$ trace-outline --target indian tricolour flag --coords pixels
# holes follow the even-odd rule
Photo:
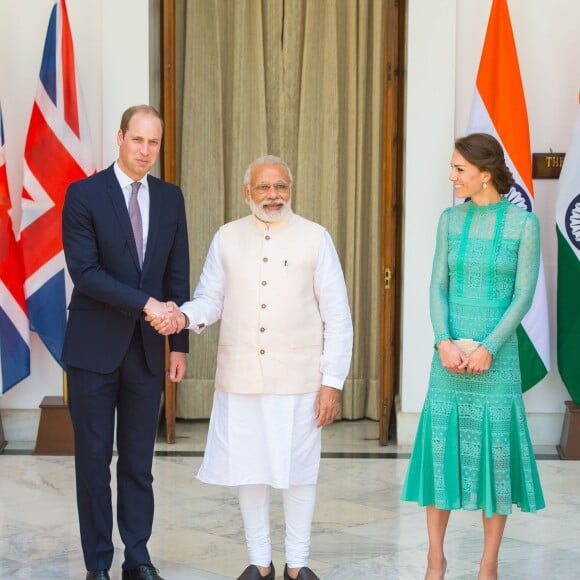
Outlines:
[[[507,196],[513,203],[530,211],[534,211],[534,197],[531,164],[531,154],[527,113],[514,38],[506,0],[493,0],[491,11],[476,82],[476,86],[467,133],[482,132],[494,135],[503,146],[507,163],[513,174],[516,183]],[[546,375],[549,369],[549,334],[547,300],[543,263],[541,263],[538,281],[532,306],[517,330],[523,391],[528,390]]]
[[[558,248],[557,303],[557,356],[559,371],[563,381],[574,402],[580,405],[580,302],[578,298],[578,290],[580,286],[580,106],[576,115],[571,142],[566,154],[559,181],[559,192],[556,207],[556,217]]]

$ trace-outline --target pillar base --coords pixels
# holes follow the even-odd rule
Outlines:
[[[40,405],[41,413],[38,430],[36,445],[33,453],[36,455],[74,455],[74,433],[68,407],[65,403],[62,396],[45,396]]]
[[[556,446],[560,459],[571,460],[580,460],[580,406],[572,401],[565,401],[566,409],[563,422],[560,444]]]

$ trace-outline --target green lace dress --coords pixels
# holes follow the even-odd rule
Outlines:
[[[540,255],[539,225],[536,216],[503,199],[497,203],[482,207],[469,202],[444,210],[439,222],[430,291],[431,319],[435,334],[435,344],[450,338],[471,338],[483,344],[493,356],[491,368],[482,374],[455,374],[443,368],[436,350],[432,361],[429,385],[401,498],[441,509],[484,510],[486,516],[511,513],[513,503],[523,511],[534,512],[545,505],[528,430],[522,395],[516,329],[531,305],[538,275]]]

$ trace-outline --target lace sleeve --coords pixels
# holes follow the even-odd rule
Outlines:
[[[489,350],[492,355],[496,353],[511,334],[515,333],[516,329],[531,306],[537,282],[540,262],[540,236],[539,223],[535,214],[531,213],[526,216],[519,247],[513,297],[510,305],[495,328],[481,343]]]
[[[450,338],[449,327],[449,308],[448,304],[449,284],[448,250],[449,246],[448,240],[449,208],[442,213],[438,224],[435,253],[433,263],[430,285],[430,315],[435,337],[435,345],[444,340]]]

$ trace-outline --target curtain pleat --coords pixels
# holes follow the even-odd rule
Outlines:
[[[379,418],[379,356],[380,244],[383,6],[383,0],[181,0],[184,33],[175,35],[182,45],[177,47],[178,71],[183,71],[183,92],[180,114],[182,135],[179,180],[186,198],[192,266],[192,287],[196,286],[211,238],[221,224],[249,213],[241,189],[246,166],[256,157],[267,154],[279,155],[288,162],[294,174],[293,211],[326,227],[334,239],[344,270],[355,329],[353,362],[343,395],[342,418]],[[218,325],[199,336],[191,336],[187,376],[177,388],[177,416],[184,418],[207,418],[211,410]]]

